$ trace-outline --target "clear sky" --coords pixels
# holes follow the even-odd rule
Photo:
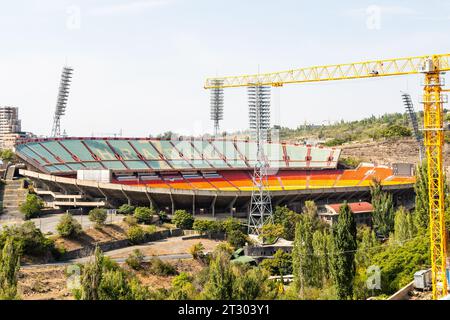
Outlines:
[[[18,106],[24,130],[43,135],[50,134],[61,68],[66,63],[75,69],[67,113],[62,120],[62,127],[69,135],[86,136],[117,132],[122,128],[124,136],[145,136],[170,130],[185,134],[197,134],[213,131],[209,116],[209,93],[202,88],[206,76],[265,72],[317,65],[450,52],[450,1],[443,0],[413,1],[374,1],[230,0],[223,1],[209,0],[2,0],[0,12],[0,105]],[[294,127],[305,122],[318,123],[343,119],[349,120],[403,110],[400,97],[400,90],[410,91],[414,100],[419,99],[420,77],[413,76],[379,80],[374,79],[309,85],[292,85],[273,90],[272,109],[272,124]],[[248,128],[246,89],[228,89],[225,98],[225,118],[221,128],[229,131]]]

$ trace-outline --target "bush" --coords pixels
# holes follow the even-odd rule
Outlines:
[[[147,234],[151,234],[156,232],[157,231],[157,227],[154,225],[148,225],[150,226],[146,226],[145,231]]]
[[[135,207],[131,205],[125,204],[123,204],[118,208],[117,213],[126,215],[130,215],[134,213],[135,209]]]
[[[202,234],[210,234],[216,232],[220,232],[223,228],[222,223],[218,221],[207,220],[195,219],[192,228]]]
[[[149,224],[153,221],[152,220],[154,213],[155,213],[153,209],[146,207],[137,207],[134,212],[134,216],[138,221],[138,223]]]
[[[75,237],[82,233],[82,227],[80,223],[69,213],[67,213],[62,216],[61,217],[56,229],[61,236],[70,238],[71,237]]]
[[[398,125],[390,125],[389,127],[385,128],[380,131],[380,136],[384,138],[389,138],[404,137],[408,137],[412,135],[412,133],[410,129],[404,126]]]
[[[127,225],[132,226],[136,226],[138,224],[138,220],[133,216],[125,216],[123,220]]]
[[[204,256],[203,250],[205,249],[202,243],[200,242],[196,244],[194,244],[189,248],[189,252],[195,260]]]
[[[55,252],[55,249],[53,240],[46,238],[39,229],[35,226],[34,222],[29,221],[19,225],[5,226],[0,234],[0,247],[3,247],[7,238],[11,237],[21,250],[21,253],[34,256],[43,256],[46,254]]]
[[[135,270],[139,270],[142,268],[142,264],[144,261],[144,256],[140,250],[136,249],[128,256],[128,257],[125,262],[131,268]]]
[[[232,230],[231,232],[227,233],[227,240],[229,244],[235,248],[239,248],[243,247],[248,240],[247,239],[247,235],[242,232],[243,231],[237,230]]]
[[[127,237],[132,244],[138,244],[144,242],[145,238],[145,234],[146,234],[143,228],[137,225],[135,226],[131,226],[127,231]]]
[[[36,217],[40,213],[44,206],[44,203],[37,195],[33,194],[28,194],[25,202],[21,204],[19,208],[20,212],[24,214],[25,216],[25,220],[28,220]]]
[[[98,208],[94,208],[96,209],[92,209],[89,213],[89,220],[92,222],[94,222],[96,227],[100,227],[100,226],[104,225],[107,218],[107,211],[104,209]]]
[[[165,222],[169,221],[167,213],[163,211],[159,211],[158,214],[159,218],[161,222]]]
[[[194,221],[194,220],[193,216],[184,210],[176,210],[172,218],[172,222],[179,228],[184,229],[192,229]]]
[[[223,230],[227,233],[229,233],[234,230],[238,230],[243,231],[242,229],[242,225],[240,221],[234,218],[230,217],[228,218],[222,222],[222,226]]]
[[[152,274],[162,276],[166,276],[177,275],[178,273],[175,268],[174,266],[169,263],[165,262],[158,258],[152,258],[150,261],[149,272]]]

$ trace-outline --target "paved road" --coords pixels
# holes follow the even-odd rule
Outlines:
[[[86,263],[92,256],[76,259],[64,261],[45,264],[33,264],[31,265],[25,264],[20,267],[26,269],[28,268],[43,267],[62,266],[71,265],[79,263]],[[179,254],[172,254],[152,256],[144,256],[144,261],[150,261],[151,259],[156,257],[162,260],[168,260],[187,259],[191,259],[193,255],[185,253]],[[126,259],[125,257],[121,258],[113,258],[111,259],[119,263],[124,263]],[[109,256],[109,252],[105,252],[105,256]]]
[[[50,233],[57,234],[56,227],[62,214],[51,214],[40,218],[31,219],[35,224],[44,234]],[[74,215],[74,218],[81,224],[83,229],[86,229],[92,226],[93,224],[89,219],[87,215]],[[107,219],[107,223],[118,222],[122,221],[124,216],[117,214],[109,214]],[[19,220],[15,219],[11,220],[7,220],[3,219],[4,220],[0,220],[0,227],[6,225],[19,224],[24,222],[23,220]]]

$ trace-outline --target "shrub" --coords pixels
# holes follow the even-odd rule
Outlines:
[[[142,243],[145,239],[145,232],[143,228],[137,225],[135,226],[131,226],[127,231],[127,237],[132,244],[137,244]]]
[[[64,237],[75,237],[82,233],[82,227],[80,223],[69,213],[67,213],[62,216],[61,217],[56,229],[61,236]]]
[[[151,234],[156,232],[157,231],[157,227],[154,225],[148,225],[150,226],[146,226],[145,231],[147,234]]]
[[[159,218],[161,222],[165,222],[169,221],[167,213],[164,211],[159,211],[158,214]]]
[[[104,225],[107,218],[107,213],[105,209],[97,208],[93,209],[89,212],[89,220],[92,222],[94,222],[96,227],[100,227],[100,226]]]
[[[178,273],[175,268],[174,266],[169,263],[165,262],[158,258],[152,258],[150,261],[149,272],[152,274],[162,276],[166,276],[177,275]]]
[[[127,225],[132,226],[136,226],[138,224],[138,220],[133,216],[125,216],[123,220]]]
[[[0,247],[3,247],[7,238],[9,237],[13,238],[14,242],[20,247],[21,253],[30,255],[35,256],[42,256],[48,253],[54,253],[54,244],[53,240],[46,238],[39,229],[35,226],[34,222],[29,221],[19,225],[5,226],[0,234]]]
[[[194,221],[194,220],[193,216],[184,210],[176,210],[172,218],[172,222],[179,228],[184,229],[192,229]]]
[[[227,240],[229,244],[235,248],[239,248],[244,246],[247,241],[247,236],[242,231],[238,230],[232,230],[231,232],[227,233]]]
[[[138,221],[138,223],[149,224],[153,221],[152,220],[154,214],[154,210],[150,208],[146,207],[137,207],[134,212],[134,216]]]
[[[404,126],[398,125],[390,125],[389,127],[385,128],[380,131],[380,136],[384,138],[407,137],[408,137],[412,135],[412,131],[408,128]]]
[[[36,217],[41,211],[44,206],[44,203],[37,195],[33,194],[28,194],[26,198],[26,201],[20,205],[19,210],[25,215],[25,219],[28,220]]]
[[[135,270],[139,270],[142,268],[142,264],[144,261],[144,256],[140,250],[136,249],[128,256],[128,257],[125,262],[131,268]]]
[[[189,253],[192,255],[193,259],[197,259],[203,256],[204,255],[203,250],[205,249],[202,243],[200,241],[199,243],[193,244],[189,249]]]
[[[216,221],[208,220],[195,219],[192,228],[196,231],[200,232],[202,234],[208,234],[219,231],[223,228],[222,227],[221,223]]]
[[[227,233],[229,233],[234,230],[238,230],[242,231],[242,225],[240,221],[234,218],[230,217],[228,218],[222,222],[222,226],[223,230]]]
[[[123,204],[118,208],[117,213],[126,215],[130,215],[134,213],[135,209],[135,207],[131,205],[127,204]]]

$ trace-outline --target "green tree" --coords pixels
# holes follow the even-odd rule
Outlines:
[[[235,248],[240,248],[244,246],[248,241],[248,239],[247,235],[240,230],[233,230],[228,233],[226,238],[229,244]]]
[[[89,220],[94,223],[95,223],[95,227],[99,228],[105,224],[107,217],[107,211],[104,209],[100,208],[96,208],[89,211]]]
[[[424,234],[428,230],[429,222],[429,206],[428,183],[428,170],[426,161],[425,161],[416,168],[416,182],[414,187],[416,195],[415,200],[415,210],[413,215],[414,219],[414,223],[418,233]],[[447,183],[444,183],[445,205],[445,220],[446,228],[450,230],[450,204],[449,187]]]
[[[100,285],[103,275],[104,256],[102,252],[99,247],[96,247],[94,254],[94,259],[86,264],[83,269],[81,280],[81,300],[99,300],[99,291]]]
[[[15,155],[13,151],[9,149],[6,149],[2,150],[0,155],[1,159],[5,162],[12,161],[15,157]]]
[[[292,274],[293,270],[292,265],[292,255],[281,250],[277,250],[272,259],[264,259],[260,264],[261,267],[269,271],[271,275],[279,275],[279,276]]]
[[[20,267],[20,250],[14,242],[12,238],[8,238],[5,243],[3,249],[0,254],[0,300],[11,300],[19,298],[17,291],[18,275]]]
[[[381,184],[379,180],[374,179],[370,187],[371,191],[372,204],[373,208],[372,217],[375,230],[380,234],[386,237],[394,230],[394,207],[392,194],[383,191]]]
[[[263,243],[274,243],[277,239],[283,235],[284,230],[282,225],[275,224],[271,223],[268,223],[263,226],[260,231],[260,235],[259,236]]]
[[[192,283],[193,279],[189,274],[183,272],[173,278],[171,292],[169,298],[173,300],[190,300],[194,299],[197,293],[195,288]]]
[[[152,221],[153,217],[156,213],[154,209],[146,207],[137,207],[134,212],[134,216],[138,221],[138,223],[146,224],[150,224]]]
[[[129,285],[129,281],[126,273],[121,269],[114,270],[104,270],[98,289],[98,296],[99,300],[131,300],[131,289]]]
[[[25,220],[28,220],[34,218],[40,213],[44,206],[44,203],[37,195],[33,194],[28,194],[25,201],[21,205],[20,203],[19,209],[24,215]]]
[[[284,207],[276,206],[274,214],[274,224],[278,224],[283,226],[283,233],[282,237],[290,241],[294,240],[295,234],[295,228],[296,224],[300,219],[301,215],[289,209],[285,205]]]
[[[406,211],[404,207],[400,207],[396,212],[395,217],[395,225],[394,238],[396,242],[402,243],[409,239],[413,238],[415,234],[415,228],[413,218],[410,213]]]
[[[428,186],[427,167],[426,162],[424,162],[416,168],[416,181],[414,186],[415,194],[416,194],[415,201],[414,222],[419,231],[423,232],[428,229],[429,221],[429,205]]]
[[[248,269],[244,267],[238,267],[236,271],[237,274],[233,290],[233,300],[255,300],[259,298],[263,298],[267,299],[269,295],[275,291],[275,283],[268,280],[269,275],[268,271],[261,268],[254,268]]]
[[[316,271],[315,266],[315,262],[313,243],[313,221],[311,215],[302,215],[302,219],[297,223],[293,248],[292,254],[293,264],[294,285],[302,297],[304,297],[305,287],[317,285],[315,274]]]
[[[234,218],[230,217],[227,218],[227,219],[222,222],[223,228],[226,233],[229,233],[236,230],[242,231],[243,227],[240,221]]]
[[[316,230],[313,234],[312,240],[312,244],[314,252],[315,264],[316,269],[315,276],[320,287],[322,287],[329,277],[330,271],[329,258],[330,248],[332,244],[332,240],[330,232],[326,229],[322,230]]]
[[[82,227],[80,223],[69,213],[65,213],[67,214],[62,215],[56,227],[57,232],[63,237],[68,237],[66,238],[75,237],[82,233]]]
[[[347,203],[345,203],[340,207],[338,221],[333,229],[333,255],[331,261],[332,273],[339,299],[343,300],[352,298],[353,294],[353,283],[356,271],[355,256],[357,246],[356,235],[357,233],[356,224],[353,213]]]
[[[366,226],[362,226],[357,229],[357,250],[355,258],[356,264],[357,266],[365,268],[369,266],[370,258],[376,253],[375,246],[376,248],[379,244],[377,240],[375,232],[371,228]]]
[[[194,220],[193,216],[186,211],[184,210],[176,210],[172,218],[172,222],[178,227],[176,228],[187,229],[192,229],[194,221]]]
[[[229,262],[230,256],[223,252],[224,251],[220,251],[215,254],[215,257],[211,260],[209,268],[209,277],[208,281],[205,286],[204,294],[207,299],[216,300],[232,300],[233,296],[234,284],[236,277]]]

